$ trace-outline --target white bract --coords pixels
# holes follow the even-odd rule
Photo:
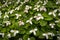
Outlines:
[[[19,10],[20,8],[20,6],[19,6],[15,8],[15,10]]]
[[[11,34],[10,33],[6,35],[8,36],[6,37],[11,38]]]
[[[60,13],[57,15],[60,16]]]
[[[35,5],[33,10],[35,10],[39,11],[40,5]]]
[[[55,21],[55,23],[59,23],[60,21],[60,19],[59,19]]]
[[[40,11],[45,11],[46,12],[47,11],[45,7],[43,5],[41,8],[40,6]]]
[[[30,40],[30,38],[27,39]]]
[[[54,23],[51,23],[48,25],[52,27],[50,28],[54,28],[55,24]]]
[[[24,2],[29,2],[29,0],[24,0]]]
[[[19,38],[19,40],[22,40],[22,38]]]
[[[13,9],[8,12],[11,14],[15,11]]]
[[[54,34],[49,32],[47,33],[43,33],[42,35],[46,37],[47,40],[48,38],[48,36],[51,35],[51,37],[55,35]]]
[[[37,28],[30,30],[30,33],[34,33],[32,34],[36,35]]]
[[[26,23],[30,23],[32,26],[32,21],[33,17],[30,18],[30,19],[26,21]]]
[[[24,12],[28,13],[28,10],[32,8],[31,6],[26,5]]]
[[[56,16],[57,9],[53,11],[48,13],[48,15],[53,15],[55,18]]]
[[[22,21],[17,22],[19,23],[19,26],[24,25],[24,22]]]
[[[36,16],[33,17],[36,18],[37,21],[41,19],[45,19],[44,18],[41,14],[39,14]]]
[[[0,33],[0,36],[1,34],[3,38],[4,37],[4,33]]]
[[[0,10],[0,17],[1,19],[2,12]]]
[[[43,5],[46,5],[48,1],[49,0],[45,0],[47,1],[44,1]]]
[[[11,30],[10,32],[14,34],[13,36],[16,36],[17,32],[18,33],[20,32],[17,30]]]
[[[22,15],[20,14],[14,14],[16,15],[16,19],[17,19]]]
[[[6,23],[6,26],[10,25],[12,23],[9,21],[5,21],[2,23]]]
[[[5,12],[4,18],[9,18],[9,17],[7,12]]]
[[[44,33],[42,35],[46,37],[47,40],[48,38],[48,34]]]

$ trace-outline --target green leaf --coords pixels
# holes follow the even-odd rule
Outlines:
[[[23,38],[23,40],[28,40],[29,35],[28,37],[28,35],[24,35]]]
[[[35,38],[33,37],[31,37],[30,40],[35,40]]]
[[[47,17],[46,16],[45,20],[49,21],[54,19],[51,17]]]
[[[57,24],[58,27],[60,27],[60,24]]]
[[[46,26],[47,24],[47,22],[43,20],[40,20],[39,22],[41,26]]]

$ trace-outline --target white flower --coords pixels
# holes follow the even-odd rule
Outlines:
[[[30,40],[30,38],[27,39]]]
[[[32,21],[33,17],[30,18],[30,19],[25,22],[28,23],[29,22],[32,26]]]
[[[57,15],[60,16],[60,13]]]
[[[24,25],[24,22],[22,21],[17,22],[19,23],[19,26]]]
[[[30,0],[24,0],[24,2],[28,2]]]
[[[20,14],[14,14],[16,15],[16,19],[17,19],[22,15]]]
[[[41,19],[45,19],[44,18],[41,14],[39,14],[36,16],[33,17],[36,18],[37,21]]]
[[[56,36],[52,33],[48,32],[47,34],[52,36]]]
[[[11,34],[9,34],[11,33],[7,34],[8,38],[11,38]]]
[[[34,33],[32,34],[36,35],[37,28],[30,30],[30,33]]]
[[[24,12],[28,13],[28,10],[32,8],[31,6],[26,5]]]
[[[15,11],[13,9],[8,12],[11,14]]]
[[[46,37],[47,40],[48,38],[48,34],[44,33],[42,35]]]
[[[20,6],[19,6],[15,8],[15,10],[19,10],[20,8]]]
[[[22,40],[22,38],[19,38],[19,40]]]
[[[17,0],[16,4],[17,2],[17,5],[20,1],[21,0]]]
[[[55,23],[59,23],[60,21],[60,19],[59,19],[55,21]]]
[[[35,5],[35,8],[32,10],[36,10],[39,11],[39,9],[40,5]]]
[[[54,23],[51,23],[48,25],[52,27],[50,28],[54,28],[55,24]]]
[[[43,5],[41,8],[40,6],[40,11],[45,11],[46,12],[47,11],[45,7]]]
[[[56,17],[56,14],[55,14],[57,11],[57,9],[53,11],[48,13],[48,15],[54,15],[52,16]]]
[[[4,33],[0,33],[0,36],[1,34],[3,38],[4,37]]]
[[[1,19],[2,12],[0,10],[0,17]]]
[[[19,34],[19,31],[17,30],[12,30],[9,32],[14,33],[14,35],[15,37],[18,32]]]
[[[44,1],[43,5],[46,5],[48,1],[49,0],[45,0],[47,1]]]
[[[5,12],[4,18],[9,18],[9,17],[7,12]]]
[[[49,35],[54,36],[54,34],[49,32],[47,33],[43,33],[42,35],[46,37],[47,40]]]
[[[10,25],[12,23],[9,21],[4,21],[5,24],[6,22],[6,26]]]

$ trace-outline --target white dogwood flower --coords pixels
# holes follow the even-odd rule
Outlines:
[[[30,40],[30,38],[27,39]]]
[[[48,38],[48,34],[44,33],[42,35],[46,37],[47,40]]]
[[[36,18],[37,21],[41,19],[45,19],[44,18],[41,14],[39,14],[36,16],[33,17]]]
[[[19,23],[19,26],[24,25],[24,22],[22,21],[17,22]]]
[[[6,22],[6,26],[10,25],[12,23],[9,21],[4,21],[5,24]]]
[[[46,37],[47,40],[48,38],[48,36],[51,35],[51,37],[55,35],[54,34],[50,32],[46,33],[41,34]]]
[[[43,5],[41,8],[40,6],[40,11],[45,11],[46,12],[47,11],[45,7]]]
[[[57,15],[60,16],[60,13]]]
[[[4,18],[9,18],[9,17],[7,12],[5,12]]]
[[[17,30],[11,30],[10,32],[15,34],[12,36],[16,36],[17,32],[18,33],[20,32]]]
[[[24,0],[24,2],[28,2],[30,0]]]
[[[2,12],[0,10],[0,17],[1,19]]]
[[[28,13],[28,10],[32,8],[31,6],[26,5],[24,12]]]
[[[57,9],[53,11],[48,13],[48,15],[54,15],[52,16],[56,17],[56,14],[55,14],[57,11]]]
[[[30,23],[32,26],[32,21],[33,17],[30,18],[30,19],[26,21],[26,23]]]
[[[20,14],[14,14],[16,15],[16,19],[17,19],[22,15]]]
[[[39,11],[39,9],[40,5],[35,5],[33,10],[35,10]]]
[[[11,38],[11,34],[10,33],[6,35],[8,36],[6,37]]]
[[[59,19],[55,21],[55,23],[59,23],[60,21],[60,19]]]
[[[19,38],[19,40],[22,40],[22,38]]]
[[[51,23],[48,25],[52,27],[50,28],[54,28],[55,24],[54,23]]]
[[[13,9],[8,12],[11,14],[15,11]]]
[[[1,34],[3,38],[4,37],[4,33],[0,33],[0,36]]]
[[[30,33],[34,33],[32,34],[36,35],[37,28],[30,30]]]

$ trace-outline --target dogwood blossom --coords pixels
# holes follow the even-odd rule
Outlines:
[[[36,35],[37,28],[30,30],[30,33],[34,33],[32,34]]]
[[[17,22],[19,23],[19,26],[24,25],[24,22],[22,21]]]
[[[30,18],[30,19],[25,22],[28,23],[29,22],[32,26],[32,21],[33,17]]]
[[[8,12],[11,14],[15,11],[13,9]]]
[[[10,32],[15,34],[12,36],[16,36],[17,32],[18,33],[20,32],[17,30],[11,30]]]
[[[31,6],[26,5],[24,12],[28,13],[28,10],[32,8]]]
[[[16,15],[16,19],[17,19],[22,15],[20,14],[14,14]]]
[[[48,32],[49,33],[43,33],[42,35],[46,37],[47,40],[49,35],[54,36],[56,36],[52,33]]]
[[[4,18],[9,18],[9,17],[7,12],[5,12]]]
[[[4,37],[4,33],[0,33],[0,36],[1,34],[3,38]]]
[[[56,17],[56,14],[55,14],[57,11],[57,9],[53,11],[48,13],[48,15],[54,15],[52,16]]]
[[[7,24],[5,25],[7,26],[11,24],[11,22],[9,21],[4,21],[3,23]]]
[[[41,14],[39,14],[36,16],[33,17],[36,18],[37,21],[41,19],[45,19],[44,18]]]
[[[6,37],[11,38],[11,34],[10,33],[6,35],[8,36]]]
[[[46,12],[47,11],[45,7],[43,5],[41,8],[40,6],[40,11],[45,11]]]
[[[54,28],[55,24],[54,23],[51,23],[48,25],[52,27],[50,28]]]

